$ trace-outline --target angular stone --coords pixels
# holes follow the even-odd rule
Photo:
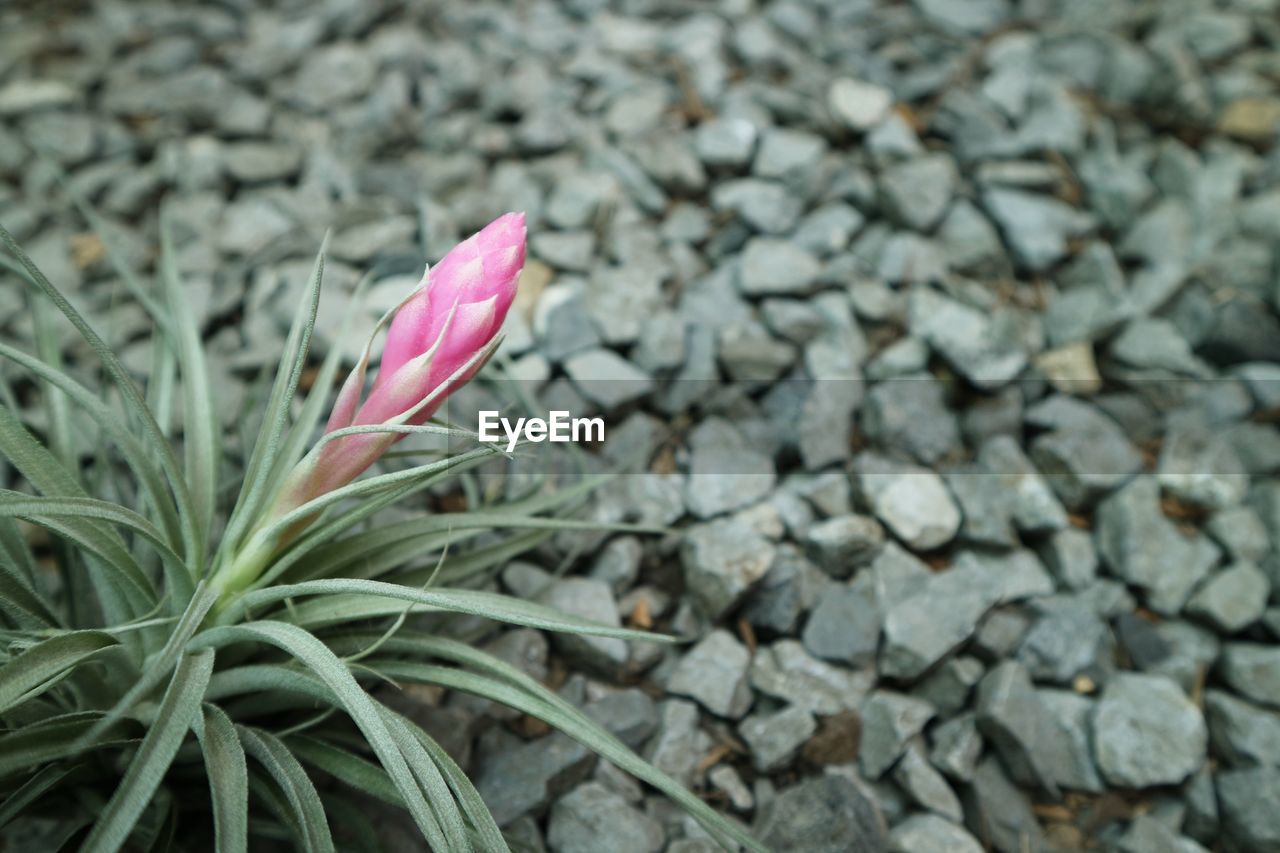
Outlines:
[[[1087,404],[1058,394],[1027,411],[1027,422],[1052,430],[1033,441],[1030,456],[1064,504],[1072,510],[1083,507],[1125,482],[1142,468],[1142,458],[1116,422]]]
[[[916,814],[892,827],[888,841],[888,853],[917,853],[928,850],[952,853],[982,853],[983,847],[973,836],[955,823],[933,814]]]
[[[862,567],[867,565],[878,555],[884,544],[884,529],[876,520],[868,516],[853,514],[844,514],[813,524],[808,531],[807,540],[808,552],[815,562],[829,574],[837,578],[846,578]]]
[[[733,168],[746,165],[750,160],[756,144],[758,133],[755,125],[743,118],[721,117],[700,124],[695,136],[695,147],[699,156],[708,166]]]
[[[1223,633],[1232,634],[1240,632],[1262,617],[1271,587],[1267,576],[1253,564],[1240,562],[1227,567],[1213,574],[1196,592],[1187,603],[1186,610],[1189,615],[1205,620]]]
[[[626,799],[597,782],[589,782],[579,786],[556,802],[551,811],[548,823],[547,842],[554,853],[589,853],[597,849],[601,837],[608,836],[610,849],[625,853],[656,853],[663,848],[664,832],[658,821],[631,806]]]
[[[983,194],[983,204],[1004,234],[1015,256],[1023,266],[1033,271],[1044,271],[1066,256],[1069,241],[1086,233],[1092,226],[1091,217],[1051,197],[1010,189],[990,189]]]
[[[666,685],[669,692],[695,699],[714,714],[732,719],[739,719],[750,706],[752,697],[746,676],[751,653],[731,634],[721,628],[712,632],[684,655],[672,673]]]
[[[1119,787],[1140,788],[1181,783],[1202,765],[1206,757],[1207,731],[1202,713],[1173,682],[1158,676],[1119,673],[1110,680],[1096,706],[1093,717],[1094,751],[1098,768],[1109,783]]]
[[[1113,643],[1110,631],[1094,610],[1078,599],[1051,597],[1037,602],[1038,618],[1019,646],[1017,656],[1034,679],[1062,684],[1070,683],[1077,675],[1086,674],[1098,682],[1112,665]]]
[[[1038,553],[1044,563],[1063,586],[1077,590],[1088,586],[1096,576],[1098,560],[1092,536],[1088,532],[1070,527],[1053,532],[1044,542]]]
[[[808,654],[800,643],[794,640],[784,639],[757,650],[750,669],[751,684],[756,690],[814,713],[825,716],[851,710],[858,710],[874,680],[874,673],[867,671],[854,671],[833,666],[818,660]]]
[[[1217,789],[1224,828],[1228,837],[1243,851],[1257,851],[1271,853],[1280,849],[1280,812],[1274,806],[1280,799],[1280,768],[1272,766],[1226,771],[1217,776]]]
[[[960,513],[941,478],[935,473],[927,469],[900,463],[869,453],[862,453],[855,462],[858,486],[874,513],[897,536],[914,549],[927,550],[941,546],[953,538],[960,527]]]
[[[1056,782],[1063,789],[1100,793],[1105,790],[1105,785],[1094,764],[1092,752],[1092,719],[1095,700],[1071,691],[1046,689],[1037,691],[1041,702],[1056,721],[1065,738],[1066,744],[1061,761],[1050,769]]]
[[[713,741],[699,726],[699,713],[694,703],[678,699],[669,699],[660,703],[658,729],[646,746],[643,755],[653,765],[688,787],[692,784],[702,758],[712,747]]]
[[[602,581],[579,577],[571,577],[556,581],[539,597],[543,603],[557,610],[612,627],[621,627],[621,619],[610,587]],[[626,663],[628,656],[626,640],[614,638],[562,633],[553,633],[553,641],[563,653],[584,665],[605,673],[611,673]]]
[[[820,271],[820,264],[810,253],[788,241],[765,237],[757,237],[748,242],[740,260],[738,281],[742,292],[748,296],[805,294],[810,291]]]
[[[1253,643],[1232,643],[1225,647],[1221,663],[1221,675],[1229,686],[1250,700],[1275,708],[1280,708],[1280,646],[1271,646]]]
[[[879,639],[882,617],[873,582],[869,574],[862,574],[853,583],[835,585],[820,597],[807,622],[801,636],[806,649],[817,657],[861,667],[874,661]]]
[[[873,84],[849,78],[840,78],[832,82],[828,90],[828,105],[834,120],[852,130],[861,132],[871,129],[888,117],[893,103],[893,96],[889,90]]]
[[[754,714],[748,717],[739,725],[738,731],[750,749],[754,766],[759,772],[771,772],[787,766],[794,758],[806,741],[813,736],[816,730],[816,721],[809,711],[796,706],[790,706],[779,712]]]
[[[1158,487],[1152,477],[1140,476],[1100,504],[1096,514],[1096,534],[1100,553],[1110,570],[1125,581],[1146,591],[1149,605],[1161,614],[1174,615],[1182,608],[1198,583],[1205,578],[1216,559],[1216,547],[1202,539],[1187,539],[1160,511]]]
[[[1013,661],[1007,661],[990,670],[979,685],[976,704],[978,725],[985,738],[994,745],[1015,778],[1037,784],[1052,795],[1057,796],[1055,768],[1061,765],[1070,752],[1070,746],[1063,731],[1033,688],[1025,668]]]
[[[932,746],[929,757],[934,766],[956,781],[967,782],[971,780],[983,748],[983,741],[972,713],[965,713],[951,719],[934,728],[929,736]]]
[[[1235,697],[1224,691],[1211,689],[1206,692],[1204,704],[1211,746],[1215,755],[1233,766],[1274,765],[1280,756],[1280,714],[1270,712]]]
[[[717,618],[735,606],[749,590],[767,573],[773,562],[776,551],[775,546],[743,522],[732,519],[714,521],[693,527],[686,536],[681,552],[686,586],[700,607],[712,618]]]
[[[926,723],[934,716],[934,708],[924,701],[891,691],[877,690],[868,697],[861,708],[862,734],[858,765],[868,779],[877,779],[896,762],[903,753],[911,739],[922,732]]]
[[[934,154],[907,161],[890,167],[881,173],[879,181],[881,196],[889,214],[906,227],[923,232],[930,231],[941,219],[951,201],[957,174],[954,162],[944,154]]]
[[[893,770],[893,778],[911,797],[916,803],[928,810],[956,822],[962,821],[963,813],[959,799],[944,779],[915,748],[908,748]]]
[[[505,826],[524,814],[544,806],[556,795],[584,777],[595,761],[595,755],[589,749],[561,733],[557,732],[524,744],[515,739],[486,756],[482,756],[475,783],[499,826]]]
[[[885,846],[884,820],[876,804],[850,780],[836,775],[826,775],[799,783],[782,791],[762,807],[756,821],[756,836],[766,848],[777,853],[879,853]]]
[[[646,396],[654,385],[648,374],[610,350],[602,349],[590,349],[570,355],[564,362],[565,371],[580,393],[606,410],[613,409]]]
[[[980,763],[973,774],[972,784],[967,788],[964,799],[967,825],[978,836],[985,839],[998,853],[1024,853],[1028,850],[1041,850],[1046,848],[1044,835],[1026,796],[1005,777],[997,757],[989,756]]]

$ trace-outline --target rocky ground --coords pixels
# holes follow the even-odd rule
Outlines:
[[[1280,851],[1280,432],[1280,4],[1275,0],[636,0],[212,2],[196,5],[105,0],[91,4],[17,2],[0,7],[0,219],[74,298],[95,312],[132,366],[147,369],[146,319],[116,284],[103,245],[80,221],[33,142],[106,217],[115,248],[145,271],[154,261],[161,198],[177,225],[181,262],[206,330],[229,429],[258,370],[274,361],[322,233],[334,229],[318,336],[330,346],[356,279],[373,269],[369,320],[400,298],[428,260],[502,211],[528,212],[531,257],[505,348],[505,368],[557,407],[607,418],[606,460],[641,463],[599,495],[595,517],[676,526],[671,536],[567,537],[502,571],[499,587],[605,621],[649,625],[699,638],[675,650],[507,630],[480,637],[484,646],[559,688],[628,743],[754,829],[770,849],[800,851]],[[464,758],[502,825],[532,849],[702,852],[712,846],[678,810],[572,742],[480,702],[426,696],[415,709]],[[23,310],[15,287],[0,289],[0,319]]]

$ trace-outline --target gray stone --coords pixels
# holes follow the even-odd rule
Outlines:
[[[1203,377],[1208,369],[1193,354],[1190,345],[1182,336],[1172,322],[1157,318],[1138,318],[1127,324],[1122,332],[1111,341],[1108,352],[1111,357],[1125,366],[1141,370],[1161,370],[1180,375]]]
[[[755,835],[766,848],[777,853],[877,853],[885,848],[884,820],[875,802],[850,780],[838,775],[825,775],[787,788],[762,806],[757,817]]]
[[[587,310],[605,343],[610,345],[631,344],[638,340],[643,329],[645,320],[653,315],[663,304],[661,290],[662,274],[660,270],[648,266],[628,265],[598,269],[592,276],[591,283],[585,292]]]
[[[826,716],[845,711],[858,709],[874,681],[874,673],[867,671],[854,671],[829,665],[809,655],[801,644],[794,640],[784,639],[757,650],[750,669],[751,684],[756,690],[820,715]]]
[[[621,627],[621,621],[616,602],[608,583],[588,578],[572,577],[559,580],[539,596],[543,603],[560,611],[611,627]],[[579,663],[605,673],[611,673],[626,663],[628,656],[627,642],[622,639],[556,632],[552,640],[561,651]]]
[[[821,595],[809,618],[801,636],[804,647],[816,657],[857,666],[873,662],[877,651],[882,618],[873,582],[869,574],[863,574],[851,583],[834,585]]]
[[[1060,755],[1060,761],[1050,768],[1056,783],[1064,789],[1094,793],[1100,793],[1105,790],[1105,785],[1094,764],[1092,750],[1092,717],[1095,703],[1093,699],[1071,691],[1046,689],[1038,691],[1041,702],[1056,722],[1065,739],[1065,746]]]
[[[816,723],[813,716],[809,711],[793,705],[777,712],[753,714],[742,721],[737,730],[751,751],[753,764],[759,772],[772,772],[787,766],[794,758],[800,749],[816,732]]]
[[[732,519],[715,521],[693,527],[688,531],[681,553],[686,586],[696,602],[711,618],[717,618],[733,608],[742,598],[770,569],[776,552],[775,546],[743,522]]]
[[[583,706],[583,712],[629,746],[637,747],[651,736],[658,726],[658,713],[654,701],[644,692],[636,687],[617,690],[613,690]]]
[[[1187,692],[1195,690],[1203,677],[1203,673],[1209,670],[1218,658],[1222,645],[1214,633],[1189,622],[1166,620],[1155,626],[1156,633],[1167,650],[1166,654],[1154,663],[1145,667],[1147,671],[1165,676],[1175,681]]]
[[[1280,758],[1280,714],[1270,712],[1235,697],[1225,691],[1210,689],[1205,694],[1204,705],[1208,726],[1210,742],[1214,755],[1233,766],[1276,765]]]
[[[794,239],[802,247],[820,257],[828,257],[844,250],[848,245],[850,240],[863,226],[865,219],[856,209],[846,204],[834,202],[819,207],[806,215],[796,226]]]
[[[862,730],[859,752],[859,765],[863,774],[870,779],[877,779],[896,763],[911,740],[921,733],[935,712],[932,706],[919,699],[885,690],[877,690],[868,697],[861,709]]]
[[[1221,674],[1227,685],[1250,700],[1275,708],[1280,708],[1280,646],[1271,646],[1253,643],[1232,643],[1225,647],[1221,663]]]
[[[699,716],[697,707],[694,703],[678,699],[669,699],[660,703],[658,730],[649,741],[643,754],[650,763],[686,786],[692,784],[703,756],[711,749],[713,741],[699,726]]]
[[[530,254],[557,269],[572,272],[585,272],[590,269],[595,253],[595,235],[588,231],[543,232],[532,234],[529,243]]]
[[[956,33],[972,35],[990,32],[1008,20],[1013,11],[1008,0],[913,0],[913,4],[930,23]]]
[[[898,537],[914,549],[927,550],[941,546],[952,539],[958,531],[961,520],[960,513],[941,478],[935,473],[927,469],[900,463],[869,453],[862,453],[855,462],[858,487],[875,515]]]
[[[968,201],[961,199],[952,204],[941,225],[938,232],[948,266],[955,270],[968,271],[1008,265],[998,231],[982,212]]]
[[[0,116],[9,117],[72,105],[79,99],[79,95],[74,87],[62,81],[51,79],[15,79],[0,88]]]
[[[376,77],[376,66],[368,53],[348,43],[337,44],[308,52],[288,91],[291,97],[310,110],[320,111],[354,99],[368,92]]]
[[[1173,615],[1180,611],[1199,582],[1205,578],[1216,559],[1216,548],[1203,539],[1189,540],[1160,512],[1158,486],[1151,477],[1141,476],[1100,504],[1096,516],[1096,529],[1099,551],[1110,570],[1125,581],[1146,591],[1149,605],[1160,613]]]
[[[271,143],[241,142],[228,145],[224,150],[224,159],[227,171],[238,180],[251,183],[283,180],[297,173],[302,164],[302,153],[297,147]]]
[[[876,126],[887,118],[893,105],[893,96],[890,91],[878,85],[849,78],[839,78],[831,83],[827,95],[828,106],[833,118],[841,125],[855,131],[864,132]]]
[[[744,166],[751,160],[758,134],[756,126],[751,122],[743,118],[721,117],[700,124],[695,135],[695,148],[702,161],[709,166],[734,168]]]
[[[641,398],[649,393],[653,384],[648,374],[610,350],[599,348],[574,353],[565,359],[564,368],[575,387],[583,396],[608,411]]]
[[[1270,543],[1266,528],[1261,518],[1253,508],[1246,506],[1235,506],[1218,511],[1211,517],[1206,525],[1206,530],[1213,539],[1223,546],[1231,557],[1244,562],[1258,562],[1265,558],[1270,549]]]
[[[1189,615],[1205,620],[1223,633],[1230,634],[1238,633],[1260,619],[1266,607],[1270,586],[1267,576],[1252,563],[1239,562],[1214,573],[1196,592],[1187,603],[1186,610]]]
[[[987,190],[983,195],[983,204],[1002,231],[1019,263],[1034,272],[1044,271],[1066,256],[1069,241],[1086,233],[1093,225],[1089,216],[1053,198],[1018,190],[1000,188]]]
[[[904,226],[919,231],[930,231],[941,219],[951,200],[957,178],[956,168],[949,156],[937,154],[906,161],[885,170],[879,177],[880,193],[888,213]]]
[[[1031,625],[1031,618],[1020,608],[1001,608],[988,613],[979,626],[974,636],[971,646],[972,652],[985,660],[994,663],[1012,656],[1018,648]]]
[[[232,254],[251,255],[267,247],[291,231],[295,226],[294,221],[276,205],[261,196],[255,195],[247,197],[241,197],[225,208],[218,237],[218,247],[225,252]]]
[[[818,590],[829,585],[826,576],[804,556],[797,547],[789,543],[781,543],[777,549],[777,556],[772,567],[757,587],[748,597],[743,613],[752,625],[785,634],[792,633],[801,614],[810,607],[818,595]]]
[[[714,714],[732,719],[739,719],[751,705],[752,694],[746,677],[751,655],[747,650],[730,632],[720,629],[712,632],[680,658],[666,685],[667,691],[694,699]]]
[[[872,517],[855,514],[844,514],[815,523],[809,527],[806,542],[808,553],[821,568],[833,577],[846,578],[876,558],[885,543],[884,528]]]
[[[972,689],[982,678],[985,668],[981,661],[972,656],[960,656],[944,661],[919,684],[913,692],[935,706],[942,715],[954,714],[966,707]]]
[[[520,816],[543,807],[555,796],[586,776],[596,758],[589,749],[561,733],[557,732],[524,744],[511,736],[490,752],[483,747],[475,784],[498,825],[505,826]]]
[[[1096,577],[1098,559],[1092,536],[1085,531],[1071,527],[1054,531],[1045,541],[1037,554],[1062,585],[1070,589],[1077,590],[1087,587]]]
[[[1242,851],[1256,851],[1260,853],[1275,853],[1280,850],[1280,813],[1273,805],[1280,801],[1280,767],[1259,767],[1222,772],[1217,777],[1217,790],[1223,826],[1229,839]]]
[[[1213,509],[1219,509],[1239,504],[1248,493],[1249,475],[1232,442],[1232,436],[1200,414],[1170,418],[1162,446],[1157,469],[1157,480],[1165,491],[1185,501]]]
[[[663,848],[664,833],[660,824],[651,817],[635,809],[622,797],[597,782],[589,782],[579,786],[556,802],[550,813],[547,834],[548,845],[556,853],[588,853],[599,849],[600,838],[607,835],[611,849],[626,853],[656,853]]]
[[[916,679],[972,636],[980,619],[995,602],[995,596],[988,585],[976,587],[970,582],[971,575],[954,570],[929,578],[925,584],[899,601],[890,603],[884,622],[884,637],[879,656],[879,670],[890,678]]]
[[[998,758],[990,755],[977,766],[970,786],[966,789],[964,798],[967,826],[1000,853],[1025,853],[1029,850],[1041,850],[1046,848],[1045,838],[1029,802],[1024,793],[1013,785],[1002,772]]]
[[[776,478],[772,458],[752,446],[748,439],[727,421],[710,417],[699,425],[689,438],[691,455],[685,493],[685,504],[693,514],[701,518],[708,518],[750,505],[768,495],[773,488]]]
[[[922,463],[930,465],[957,451],[961,444],[958,423],[946,404],[946,391],[942,384],[925,372],[875,384],[868,392],[862,410],[862,424],[864,432],[878,446],[906,452]]]
[[[1157,676],[1120,673],[1110,680],[1096,706],[1093,717],[1094,753],[1098,768],[1110,785],[1138,788],[1181,783],[1201,766],[1206,757],[1207,731],[1202,713],[1172,681]]]
[[[990,390],[1001,387],[1016,377],[1028,363],[1027,354],[1013,327],[998,315],[987,313],[927,288],[912,288],[909,305],[909,325],[912,335],[921,338],[967,379],[982,390]]]
[[[976,717],[980,731],[995,747],[1014,777],[1024,782],[1036,784],[1053,795],[1057,795],[1056,769],[1070,754],[1070,745],[1063,731],[1035,691],[1025,668],[1013,661],[1007,661],[989,670],[977,688]]]
[[[1121,853],[1160,853],[1177,850],[1181,853],[1201,853],[1204,849],[1194,842],[1181,836],[1170,826],[1153,814],[1141,814],[1134,819],[1119,840],[1117,848]]]
[[[982,853],[983,847],[973,836],[955,823],[933,814],[916,814],[895,825],[889,835],[887,853],[916,853],[927,850],[951,853]]]
[[[1142,458],[1116,422],[1086,403],[1059,394],[1029,409],[1026,416],[1029,423],[1052,430],[1032,441],[1030,457],[1069,510],[1084,507],[1105,493],[1121,485],[1142,468]]]
[[[418,230],[416,218],[408,216],[393,216],[360,223],[344,228],[335,235],[330,244],[330,251],[334,257],[354,263],[366,263],[390,250],[411,248]]]
[[[716,184],[711,193],[711,205],[713,209],[731,211],[740,219],[754,230],[771,235],[783,235],[792,232],[796,227],[803,209],[801,201],[779,182],[748,178]]]
[[[820,271],[820,264],[810,253],[788,241],[763,237],[757,237],[749,241],[740,258],[738,281],[742,292],[749,296],[805,294],[810,291]]]
[[[964,782],[971,780],[983,748],[983,741],[973,713],[966,713],[955,717],[935,727],[930,734],[931,749],[929,757],[933,765],[954,780]]]
[[[764,132],[753,164],[753,172],[760,177],[792,181],[803,177],[814,169],[826,151],[827,143],[819,136],[808,132],[783,128],[770,128]]]
[[[1089,606],[1074,598],[1049,598],[1038,601],[1035,608],[1041,612],[1035,623],[1023,639],[1017,651],[1018,660],[1025,666],[1033,679],[1061,684],[1069,683],[1078,675],[1087,675],[1097,681],[1110,666],[1113,650],[1112,637],[1107,626]]]
[[[916,748],[908,748],[893,770],[893,778],[918,805],[951,821],[960,822],[963,817],[960,801],[940,773],[934,769]]]
[[[795,364],[797,353],[794,347],[771,336],[762,324],[752,321],[746,323],[730,326],[720,332],[718,344],[719,359],[730,379],[736,382],[753,383],[766,383],[775,381]]]

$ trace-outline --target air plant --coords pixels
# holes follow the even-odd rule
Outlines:
[[[451,613],[548,630],[663,643],[669,637],[597,624],[481,588],[494,569],[561,530],[601,528],[570,517],[593,483],[537,490],[514,501],[380,522],[379,509],[410,503],[502,455],[491,444],[388,470],[377,463],[407,434],[445,433],[453,447],[468,438],[464,431],[428,422],[446,396],[473,377],[497,347],[524,256],[524,217],[509,213],[455,248],[376,326],[321,430],[321,421],[341,360],[336,346],[318,366],[304,401],[300,399],[321,289],[324,249],[320,250],[265,402],[256,439],[239,455],[220,424],[198,324],[185,303],[168,217],[160,219],[161,250],[154,289],[120,263],[117,273],[154,323],[152,370],[141,382],[1,227],[0,277],[24,292],[35,332],[31,349],[0,341],[0,356],[24,374],[17,385],[0,382],[0,455],[9,465],[0,506],[0,826],[39,833],[38,850],[243,850],[277,846],[313,851],[340,849],[377,849],[377,834],[364,806],[372,799],[406,811],[433,851],[507,850],[504,837],[466,774],[430,735],[386,701],[388,694],[413,683],[475,694],[544,721],[675,800],[727,848],[761,849],[743,830],[636,755],[572,704],[522,672],[450,634]],[[63,363],[60,314],[83,340],[95,364]],[[376,379],[363,396],[377,334],[390,324]]]

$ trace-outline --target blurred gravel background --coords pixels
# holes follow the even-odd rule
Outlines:
[[[642,462],[599,496],[596,517],[675,525],[684,537],[569,537],[502,572],[501,588],[604,621],[649,625],[702,638],[676,650],[509,630],[484,635],[484,646],[561,689],[614,732],[784,851],[1280,851],[1280,319],[1280,4],[1275,0],[717,0],[130,2],[0,4],[0,217],[56,282],[96,315],[139,372],[149,365],[146,318],[117,285],[101,241],[83,224],[33,143],[103,212],[126,260],[150,274],[162,198],[177,222],[182,268],[206,330],[227,427],[238,425],[253,378],[275,360],[324,229],[334,229],[318,336],[330,346],[357,278],[371,268],[370,322],[414,284],[424,263],[505,210],[528,212],[531,257],[504,347],[507,369],[560,408],[607,416],[606,460]],[[510,837],[536,850],[701,853],[714,848],[675,808],[568,740],[471,700],[431,694],[405,700],[466,764]],[[23,299],[12,282],[0,290],[0,330],[24,341]],[[398,849],[414,849],[406,829],[386,824]]]

